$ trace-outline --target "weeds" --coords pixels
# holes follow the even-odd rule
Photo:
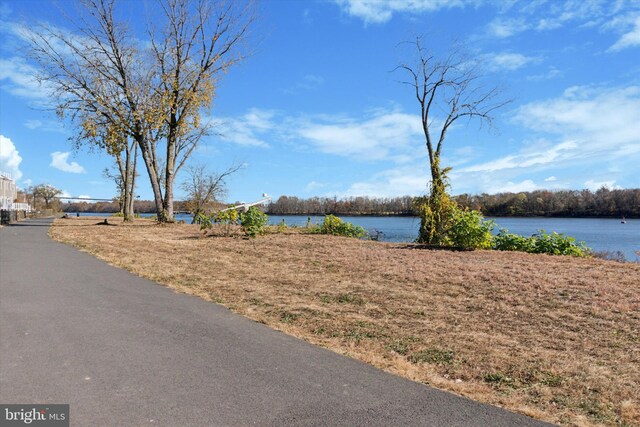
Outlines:
[[[423,350],[416,353],[411,354],[408,358],[410,362],[415,364],[420,363],[429,363],[439,365],[448,365],[452,363],[454,359],[454,352],[450,350],[441,350],[437,348],[428,348]]]

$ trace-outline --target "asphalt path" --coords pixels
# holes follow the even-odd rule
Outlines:
[[[532,426],[544,424],[517,414],[450,394],[390,374],[291,337],[233,313],[222,306],[184,295],[109,265],[71,247],[52,241],[47,234],[51,219],[23,221],[0,229],[0,403],[70,403],[71,426],[133,426],[302,425],[385,426],[414,425],[437,426]]]

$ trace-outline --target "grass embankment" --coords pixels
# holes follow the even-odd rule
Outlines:
[[[549,421],[572,425],[640,425],[640,264],[624,264],[601,260],[489,251],[457,252],[416,249],[416,245],[374,242],[323,235],[273,234],[252,239],[203,236],[197,226],[178,224],[161,226],[144,219],[127,226],[112,218],[113,227],[95,225],[96,219],[57,219],[49,234],[54,238],[81,248],[112,264],[171,287],[216,302],[257,321],[408,378]]]

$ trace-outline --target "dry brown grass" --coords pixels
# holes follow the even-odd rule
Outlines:
[[[421,250],[412,245],[373,242],[322,235],[274,234],[250,240],[234,237],[203,236],[196,226],[178,224],[161,226],[141,219],[132,225],[96,226],[97,218],[57,220],[49,233],[54,238],[81,248],[114,265],[184,292],[226,305],[234,311],[298,337],[374,365],[392,373],[548,421],[571,425],[640,425],[640,265],[588,259],[487,251],[461,252]]]

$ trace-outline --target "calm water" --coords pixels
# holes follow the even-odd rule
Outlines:
[[[497,224],[494,232],[498,232],[499,228],[505,228],[514,233],[529,236],[542,229],[550,233],[554,231],[574,237],[579,241],[584,241],[586,245],[596,251],[619,251],[623,252],[628,261],[638,261],[635,251],[640,250],[640,219],[627,219],[626,224],[622,224],[619,219],[565,218],[524,218],[502,217],[500,218],[487,218],[494,220]],[[418,218],[412,217],[378,217],[342,216],[344,220],[363,227],[372,235],[381,232],[380,238],[384,241],[399,242],[412,242],[417,236],[420,222]],[[276,225],[284,219],[286,224],[290,226],[306,226],[308,216],[270,216],[270,223]],[[188,215],[179,215],[175,218],[189,223],[192,217]],[[319,224],[323,221],[323,216],[311,216],[312,223]]]
[[[596,251],[622,251],[630,262],[638,259],[634,252],[640,250],[640,219],[627,219],[626,224],[622,224],[620,219],[565,218],[525,218],[501,217],[499,218],[487,218],[496,221],[495,234],[501,228],[505,228],[514,233],[529,236],[536,233],[542,229],[549,233],[553,231],[575,237],[577,241],[584,241],[586,245]],[[382,232],[381,240],[396,242],[411,242],[417,238],[420,223],[419,219],[414,217],[376,217],[342,216],[344,220],[367,229],[371,235],[375,235],[377,231]],[[283,219],[287,225],[305,226],[308,216],[270,216],[270,223],[277,224]],[[324,217],[311,217],[312,223],[321,223]]]

